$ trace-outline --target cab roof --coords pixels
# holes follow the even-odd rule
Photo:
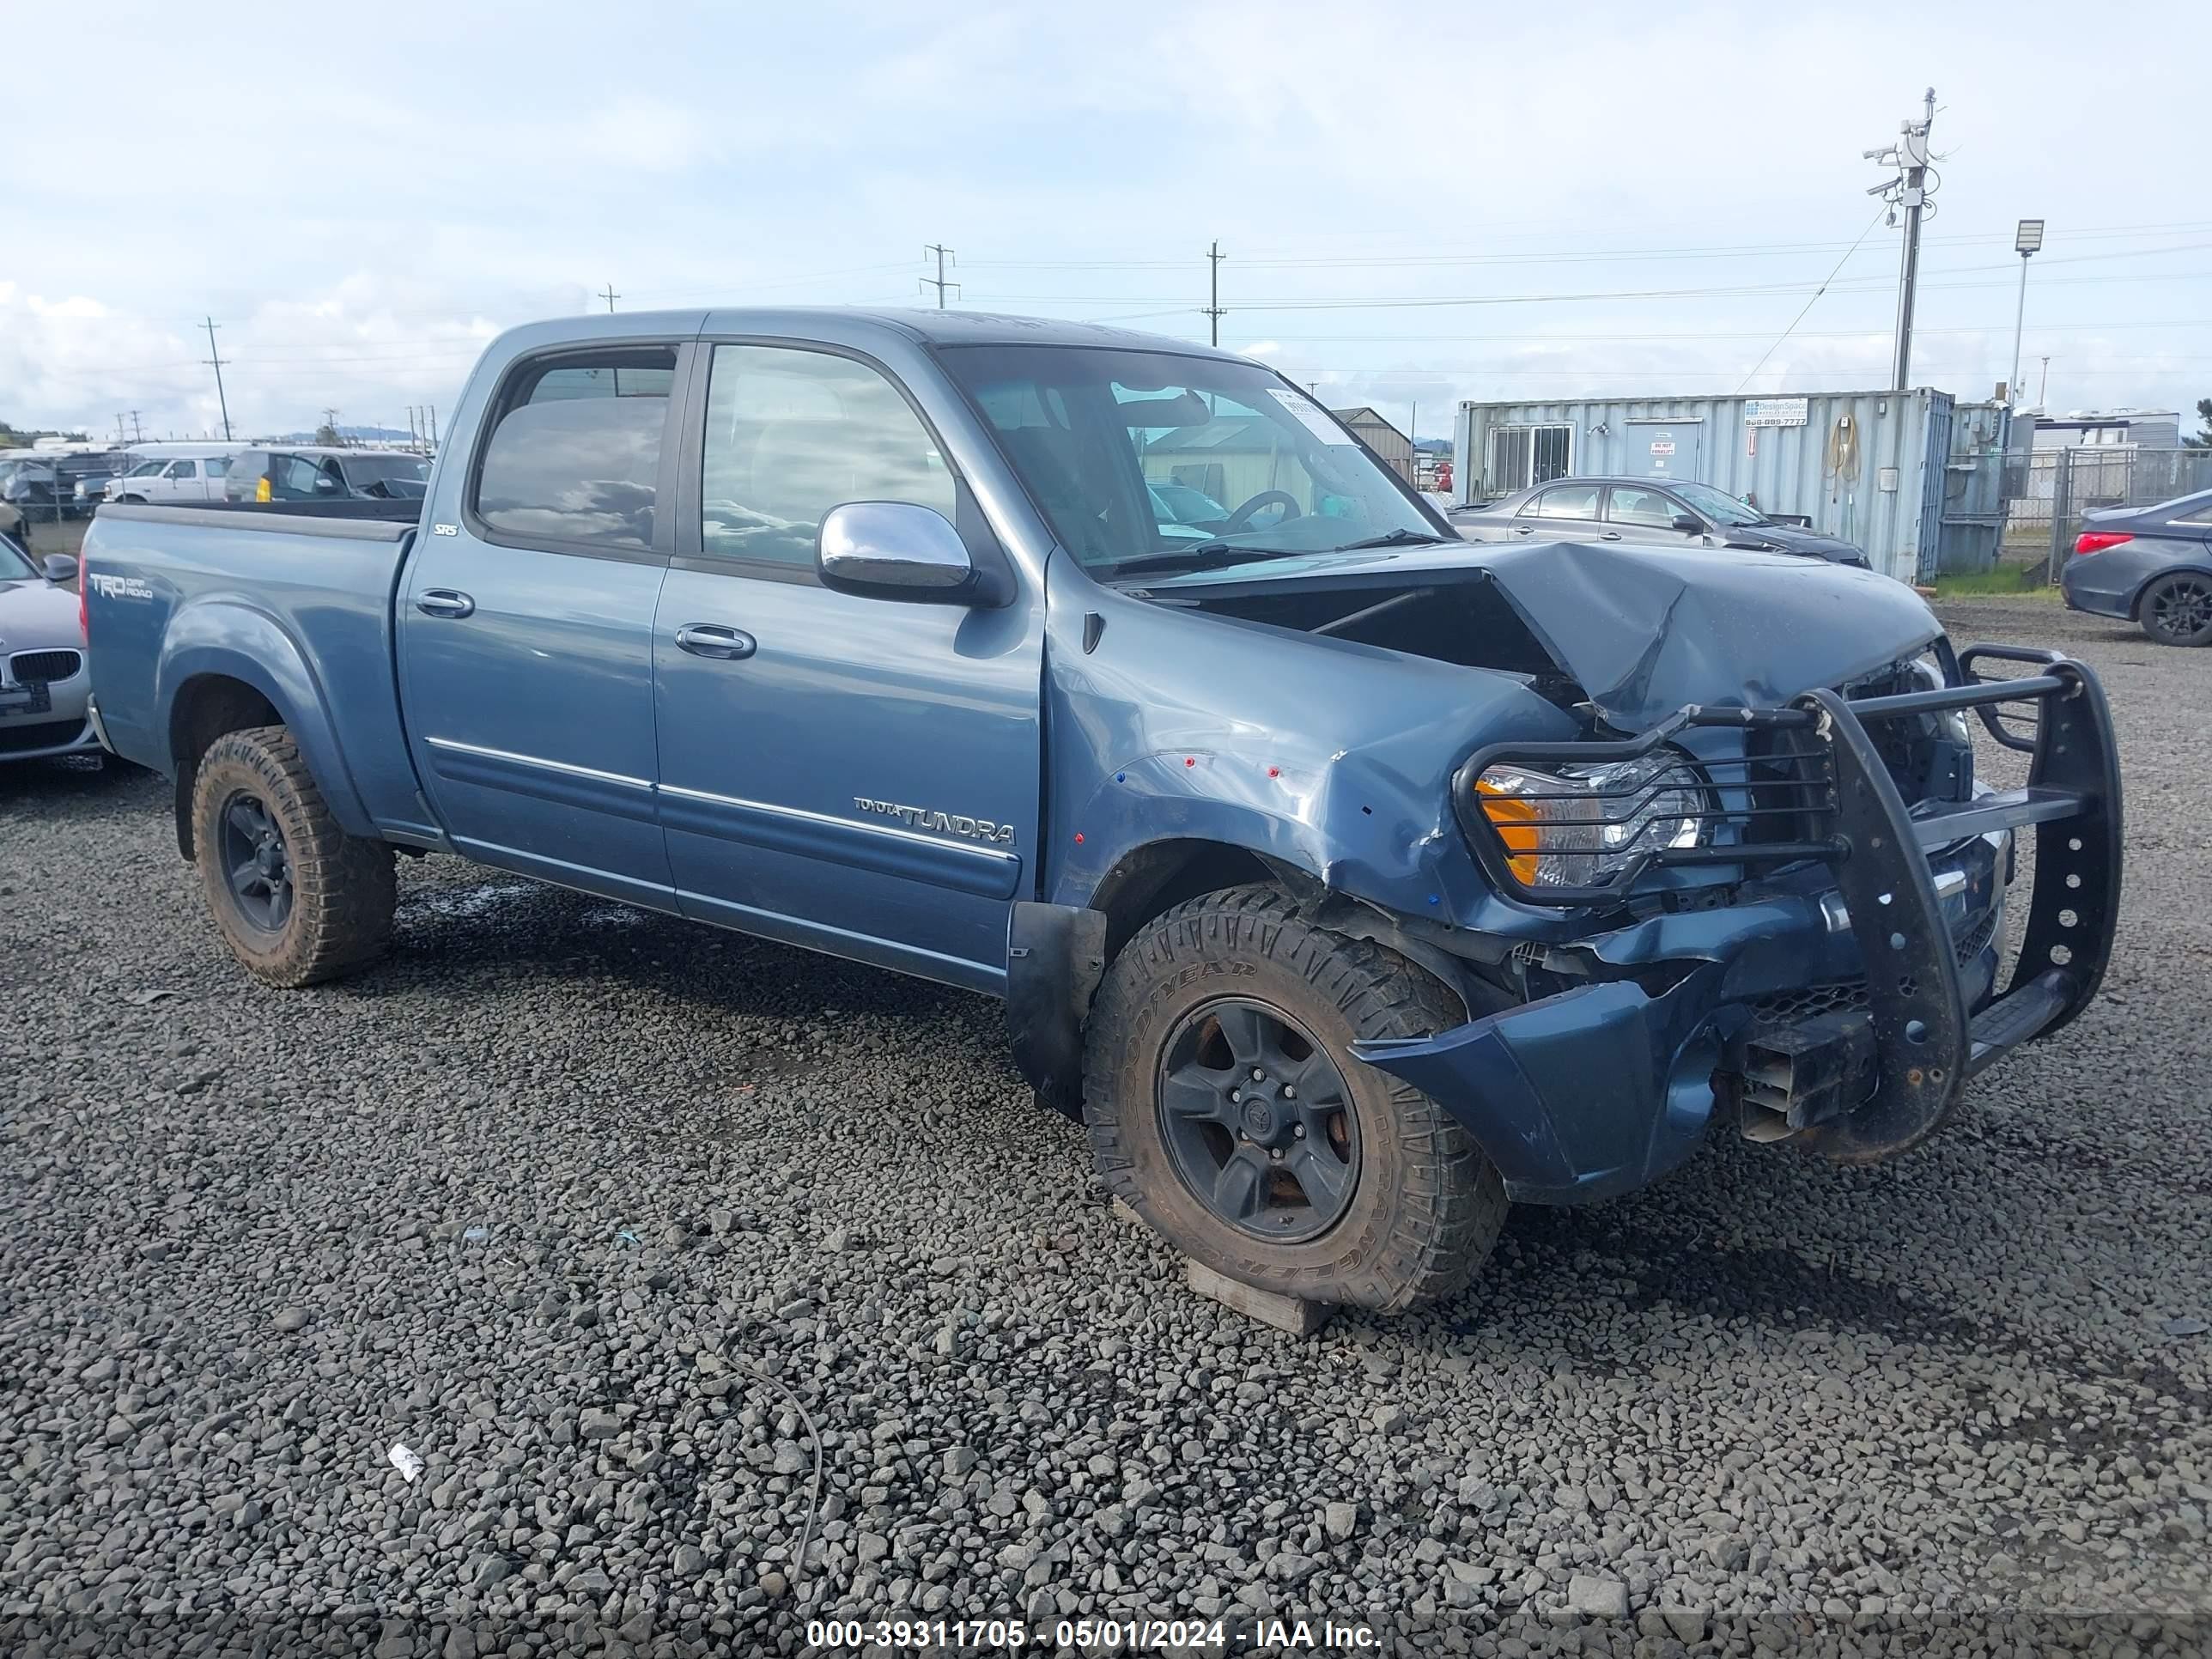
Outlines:
[[[1103,347],[1167,352],[1249,363],[1252,359],[1193,341],[1098,324],[969,311],[824,306],[696,309],[581,315],[522,325],[499,337],[509,354],[571,343],[652,336],[742,335],[789,336],[803,339],[830,330],[839,338],[872,331],[929,345],[1026,344]]]

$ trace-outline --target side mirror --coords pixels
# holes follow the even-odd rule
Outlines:
[[[59,585],[76,580],[79,573],[79,562],[76,557],[58,554],[46,556],[42,562],[43,574],[48,581]]]
[[[325,474],[319,474],[313,487],[316,494],[333,494],[338,489],[337,482]]]
[[[969,605],[981,598],[976,572],[967,547],[951,522],[933,508],[905,502],[860,501],[837,506],[823,518],[817,537],[817,568],[826,587],[860,596],[924,603]]]
[[[1701,520],[1692,514],[1685,513],[1678,513],[1671,520],[1671,528],[1676,532],[1686,534],[1703,534],[1706,528]]]

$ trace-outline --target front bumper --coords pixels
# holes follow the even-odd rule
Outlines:
[[[1685,1159],[1701,1141],[1719,1101],[1803,1059],[1805,1075],[1781,1082],[1784,1109],[1761,1115],[1762,1139],[1785,1138],[1847,1162],[1872,1162],[1906,1151],[1941,1127],[1970,1079],[2014,1047],[2063,1026],[2094,996],[2112,946],[2121,868],[2121,795],[2110,717],[2094,674],[2057,654],[1977,646],[1960,659],[1966,684],[1851,703],[1821,690],[1793,703],[1833,765],[1832,831],[1820,855],[1834,873],[1832,890],[1769,890],[1722,908],[1661,914],[1581,942],[1588,983],[1431,1037],[1355,1044],[1357,1057],[1419,1086],[1455,1114],[1498,1165],[1510,1195],[1520,1201],[1580,1201],[1633,1190]],[[2001,743],[2033,752],[2027,787],[1909,813],[1864,727],[1868,720],[1972,708]],[[2023,947],[2008,986],[1992,996],[2011,836],[2034,828],[2035,878]],[[1989,657],[2029,664],[2040,672],[2014,680],[1980,682],[1971,665]],[[2039,712],[2032,744],[1999,721],[1997,705],[2027,702]]]
[[[100,744],[89,709],[88,672],[82,670],[70,679],[48,684],[44,706],[19,713],[8,712],[9,704],[0,701],[0,764],[100,750]],[[21,690],[10,684],[9,692]]]

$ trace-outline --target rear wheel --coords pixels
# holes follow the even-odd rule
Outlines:
[[[2186,647],[2212,645],[2212,572],[2179,571],[2158,579],[2144,590],[2138,609],[2140,624],[2149,639],[2162,644]]]
[[[212,918],[235,956],[256,978],[288,988],[337,977],[374,961],[388,949],[396,904],[396,878],[391,848],[380,842],[350,837],[338,826],[285,727],[268,726],[233,732],[217,739],[203,756],[195,778],[192,813],[195,862]]]
[[[1109,1188],[1190,1257],[1246,1285],[1313,1301],[1397,1311],[1462,1289],[1495,1241],[1508,1207],[1498,1174],[1454,1118],[1423,1093],[1350,1057],[1354,1040],[1431,1034],[1464,1018],[1456,1003],[1437,981],[1385,949],[1309,923],[1279,889],[1252,885],[1191,900],[1143,928],[1110,966],[1086,1034],[1085,1112],[1097,1164]]]

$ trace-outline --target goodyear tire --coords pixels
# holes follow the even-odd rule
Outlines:
[[[218,738],[202,757],[195,779],[191,813],[195,863],[212,917],[233,953],[254,976],[272,986],[293,988],[344,975],[380,957],[389,947],[397,901],[392,849],[381,842],[350,837],[339,827],[284,726],[238,730]]]
[[[1384,948],[1308,923],[1280,889],[1258,884],[1189,900],[1141,929],[1108,969],[1085,1036],[1085,1114],[1096,1164],[1108,1188],[1191,1258],[1248,1285],[1308,1300],[1396,1312],[1461,1290],[1493,1245],[1509,1207],[1498,1172],[1453,1117],[1421,1091],[1350,1058],[1353,1040],[1431,1034],[1466,1018],[1436,980]]]

